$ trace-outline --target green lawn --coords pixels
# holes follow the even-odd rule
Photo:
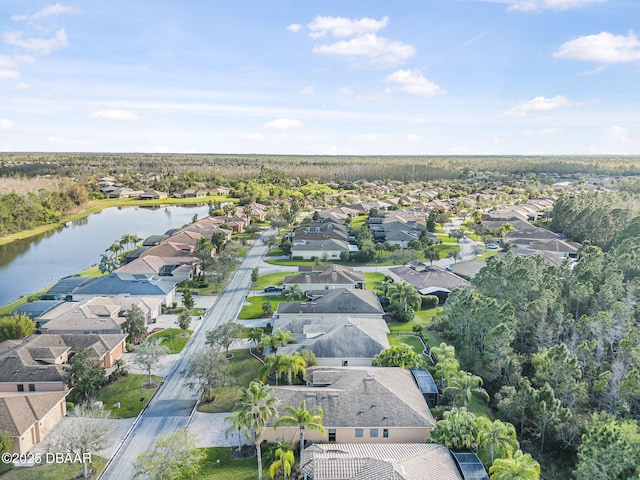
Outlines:
[[[393,347],[393,345],[406,344],[412,347],[415,353],[422,354],[424,350],[424,347],[420,339],[416,336],[389,336],[389,342]]]
[[[266,287],[272,285],[278,286],[282,284],[284,277],[291,274],[291,272],[278,272],[260,276],[257,280],[252,287],[253,290],[258,290],[262,291]]]
[[[143,408],[147,405],[163,377],[152,376],[152,380],[156,388],[144,388],[148,381],[148,376],[145,374],[132,374],[104,387],[99,391],[98,396],[99,400],[103,402],[106,410],[110,410],[115,418],[129,418],[137,416]],[[115,402],[120,402],[120,408],[114,408]],[[142,397],[144,400],[140,401]]]
[[[436,238],[439,242],[440,241],[447,243],[457,243],[457,241],[453,238],[445,234],[438,234],[440,233],[436,234]]]
[[[185,331],[179,328],[172,328],[160,331],[149,336],[149,338],[162,338],[161,344],[169,349],[169,353],[174,353],[172,354],[180,353],[190,338],[193,331],[191,330],[186,330],[186,336]]]
[[[2,476],[2,480],[73,480],[82,477],[77,475],[82,473],[82,465],[79,463],[52,463],[30,468],[23,468],[15,469],[8,473]],[[100,473],[104,469],[107,460],[92,454],[92,462],[89,466],[90,469]],[[90,478],[96,478],[95,476]]]
[[[238,388],[241,386],[248,386],[251,381],[257,378],[259,369],[262,364],[255,357],[251,356],[248,349],[231,350],[235,357],[230,360],[231,369],[237,385],[221,388],[216,391],[217,396],[215,402],[209,403],[203,403],[198,406],[198,411],[209,413],[213,413],[230,412],[238,399]]]
[[[243,306],[238,317],[240,319],[255,319],[263,317],[262,304],[266,301],[271,301],[274,312],[276,309],[278,304],[285,299],[279,295],[259,295],[257,296],[250,296],[245,300],[249,303]]]
[[[204,479],[227,480],[255,480],[257,477],[257,457],[242,459],[232,459],[230,456],[230,451],[229,447],[212,447],[203,449],[206,453],[206,457],[203,461],[202,468],[199,473],[193,478],[204,480]],[[268,478],[268,466],[264,465],[265,478]],[[220,466],[217,465],[217,460],[220,460]]]
[[[384,280],[385,276],[383,273],[377,272],[363,272],[365,277],[365,290],[374,290],[378,283]]]

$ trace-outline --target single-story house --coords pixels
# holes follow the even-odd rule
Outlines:
[[[276,407],[281,416],[287,407],[297,408],[305,400],[307,408],[322,407],[325,432],[306,430],[305,440],[309,442],[361,443],[381,444],[425,442],[436,423],[409,370],[392,367],[333,367],[315,366],[307,369],[306,385],[277,386],[272,394],[279,400]],[[275,416],[268,424],[263,436],[269,443],[280,440],[295,441],[300,437],[298,427],[284,426],[272,429]]]
[[[364,288],[365,279],[364,274],[349,267],[333,264],[328,265],[306,266],[300,266],[298,274],[286,276],[283,282],[284,288],[294,285],[298,285],[303,291],[314,290],[325,290],[339,288]]]
[[[91,298],[96,296],[115,297],[153,297],[160,298],[165,305],[171,304],[175,299],[176,285],[174,282],[164,281],[157,277],[152,277],[141,274],[112,273],[110,274],[96,278],[91,282],[79,288],[72,293],[72,298],[77,301]]]
[[[404,281],[414,286],[419,293],[423,295],[434,295],[438,297],[441,304],[445,301],[451,291],[455,288],[473,288],[473,284],[459,276],[440,267],[419,262],[412,262],[406,265],[389,268],[389,276],[395,281]]]
[[[304,480],[357,480],[362,479],[391,480],[464,480],[448,448],[438,444],[418,443],[369,444],[355,443],[351,444],[314,444],[306,448],[301,454],[301,468]]]
[[[4,392],[0,393],[0,430],[6,432],[14,441],[9,451],[11,453],[23,454],[28,452],[32,446],[41,441],[67,413],[65,399],[69,391],[26,393],[12,393]]]
[[[336,259],[340,258],[341,253],[351,253],[357,251],[357,246],[350,245],[347,241],[330,238],[331,239],[305,241],[302,243],[293,245],[290,250],[292,257],[300,257],[304,259],[321,258]]]
[[[345,319],[350,318],[384,318],[384,311],[377,296],[373,291],[347,288],[318,291],[324,295],[312,301],[302,302],[283,302],[278,305],[276,317],[285,320],[291,318],[308,318],[315,319],[340,317]]]

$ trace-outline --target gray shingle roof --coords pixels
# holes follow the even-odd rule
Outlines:
[[[366,290],[356,289],[330,289],[327,294],[312,302],[284,302],[279,304],[278,309],[278,313],[289,314],[332,314],[347,315],[364,314],[383,315],[384,312],[377,297],[374,292]]]
[[[318,266],[314,267],[313,271],[303,272],[285,277],[283,283],[288,284],[306,285],[313,284],[340,284],[338,285],[351,284],[355,285],[366,281],[363,273],[341,265],[330,264],[328,265]]]
[[[145,275],[141,275],[121,273],[113,273],[102,277],[99,277],[90,283],[74,291],[74,295],[112,295],[127,294],[136,296],[165,295],[172,291],[176,285],[170,282],[155,280]]]
[[[298,407],[303,399],[309,407],[318,406],[323,409],[323,424],[325,428],[337,428],[342,427],[365,428],[373,427],[386,428],[435,428],[435,421],[409,370],[391,367],[316,367],[307,368],[307,378],[311,385],[274,387],[274,394],[279,400],[277,408],[281,415],[286,406]]]
[[[390,268],[389,271],[393,273],[419,290],[431,287],[436,287],[445,288],[450,290],[454,288],[472,288],[472,284],[466,280],[438,266],[417,263],[413,264]]]

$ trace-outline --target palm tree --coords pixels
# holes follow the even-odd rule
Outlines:
[[[406,282],[398,282],[393,284],[389,289],[388,294],[391,303],[401,304],[405,314],[410,307],[416,308],[420,305],[421,299],[414,287]]]
[[[266,382],[268,376],[274,373],[276,374],[276,386],[278,385],[278,381],[280,374],[280,363],[283,355],[278,355],[270,354],[265,358],[265,362],[263,366],[261,366],[258,372],[258,377],[262,382]]]
[[[516,450],[513,455],[507,458],[496,459],[496,460],[489,470],[491,480],[539,480],[540,476],[540,464],[532,458],[530,454],[525,454],[520,450]]]
[[[499,229],[498,232],[502,239],[503,246],[506,242],[506,238],[507,234],[515,231],[515,229],[512,224],[507,222],[502,224]]]
[[[294,301],[304,299],[305,293],[299,285],[290,285],[281,292],[282,296],[288,301]]]
[[[483,381],[480,377],[466,373],[463,375],[457,376],[449,380],[448,386],[444,391],[445,394],[452,394],[455,399],[463,398],[463,408],[467,411],[468,404],[471,400],[474,394],[481,397],[486,401],[489,401],[489,396],[482,386]]]
[[[320,407],[316,406],[308,410],[306,407],[306,402],[304,399],[298,408],[287,406],[284,410],[286,414],[281,416],[274,424],[274,429],[282,425],[295,426],[299,427],[300,442],[299,447],[300,455],[304,448],[304,434],[306,429],[316,430],[325,433],[325,430],[322,424],[323,411]]]
[[[283,331],[279,328],[275,328],[277,329],[272,333],[271,338],[272,336],[273,347],[284,346],[290,343],[297,343],[295,339],[292,335],[290,331]]]
[[[256,449],[258,461],[258,480],[263,480],[263,473],[261,448],[262,434],[270,418],[276,415],[276,411],[275,404],[278,400],[271,395],[272,388],[259,381],[252,381],[248,387],[240,388],[239,394],[239,398],[235,405],[231,415],[226,418],[231,420],[233,428],[238,428],[244,432],[247,438],[251,438],[252,433]]]
[[[489,465],[493,465],[496,454],[501,457],[510,456],[519,448],[519,444],[516,435],[515,427],[510,423],[505,423],[498,420],[492,421],[486,417],[477,417],[477,421],[479,429],[477,437],[477,443],[489,451]]]
[[[276,356],[281,357],[279,361],[279,372],[287,373],[288,384],[292,386],[293,377],[298,375],[301,372],[303,376],[306,375],[306,363],[302,356],[297,352],[291,354],[281,354]]]
[[[283,444],[278,446],[274,452],[276,459],[270,466],[269,473],[272,479],[274,479],[279,471],[283,470],[283,479],[287,480],[287,476],[291,474],[292,467],[295,462],[295,458],[294,453],[289,444]]]
[[[257,346],[265,335],[265,332],[263,328],[255,327],[250,329],[248,336],[249,341]]]

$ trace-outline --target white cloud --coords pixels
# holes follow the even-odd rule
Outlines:
[[[561,128],[556,128],[550,127],[552,128],[547,128],[536,130],[525,130],[523,133],[524,136],[536,137],[539,136],[551,136],[560,134],[565,131]]]
[[[21,78],[21,76],[20,72],[14,70],[4,69],[0,69],[0,81],[7,80],[17,80]]]
[[[340,95],[349,96],[353,95],[356,93],[355,92],[352,88],[345,86],[343,87],[341,87],[338,92]]]
[[[406,93],[414,95],[429,97],[446,93],[446,91],[433,82],[429,80],[419,73],[408,70],[399,70],[386,77],[386,81],[399,85],[398,89]]]
[[[384,17],[380,20],[365,17],[360,19],[352,19],[340,17],[318,16],[308,25],[311,38],[317,38],[322,37],[328,34],[338,37],[345,37],[358,36],[369,33],[374,33],[385,27],[389,22],[389,17]]]
[[[288,130],[301,128],[303,123],[298,120],[293,119],[286,117],[267,122],[263,127],[272,130]]]
[[[103,110],[94,112],[89,115],[89,118],[96,119],[108,120],[119,121],[135,121],[139,119],[137,115],[133,113],[115,109],[110,109],[108,110]]]
[[[633,32],[629,32],[627,36],[621,35],[616,35],[606,32],[602,32],[598,34],[579,37],[563,44],[554,56],[558,58],[568,58],[578,60],[606,63],[618,63],[640,61],[640,42]]]
[[[526,102],[524,102],[505,112],[505,115],[510,116],[517,116],[522,117],[537,113],[551,111],[563,107],[577,106],[578,104],[570,101],[565,96],[559,95],[552,98],[547,98],[540,96]]]
[[[73,13],[76,11],[71,7],[62,5],[58,3],[53,5],[48,6],[31,15],[27,14],[19,15],[15,15],[10,18],[14,21],[36,20],[47,17],[56,16],[60,14],[67,13]]]
[[[13,58],[6,56],[4,56],[0,55],[0,68],[6,68],[11,69],[15,67],[16,66],[16,62]]]
[[[390,66],[399,64],[404,62],[409,58],[415,55],[416,50],[412,45],[386,39],[373,34],[366,34],[347,41],[341,41],[331,44],[318,45],[313,48],[314,53],[345,56],[352,58],[363,57],[368,59],[369,63],[375,66]]]
[[[294,32],[297,32],[301,30],[302,29],[302,25],[298,24],[292,24],[288,26],[287,25],[286,30]]]
[[[314,93],[314,87],[312,86],[306,86],[300,90],[299,93],[299,94],[304,95],[310,95]]]
[[[4,119],[0,119],[0,129],[6,130],[11,128],[12,127],[12,123],[10,120],[6,119],[2,118]]]
[[[23,32],[5,32],[3,35],[5,42],[10,45],[20,47],[35,53],[44,54],[48,54],[53,50],[57,48],[69,45],[65,30],[63,29],[58,31],[54,37],[47,39],[30,38],[26,39],[22,39]]]
[[[581,7],[590,4],[607,2],[609,0],[480,0],[509,5],[509,10],[526,11],[536,11],[548,9],[553,10],[563,11]]]

